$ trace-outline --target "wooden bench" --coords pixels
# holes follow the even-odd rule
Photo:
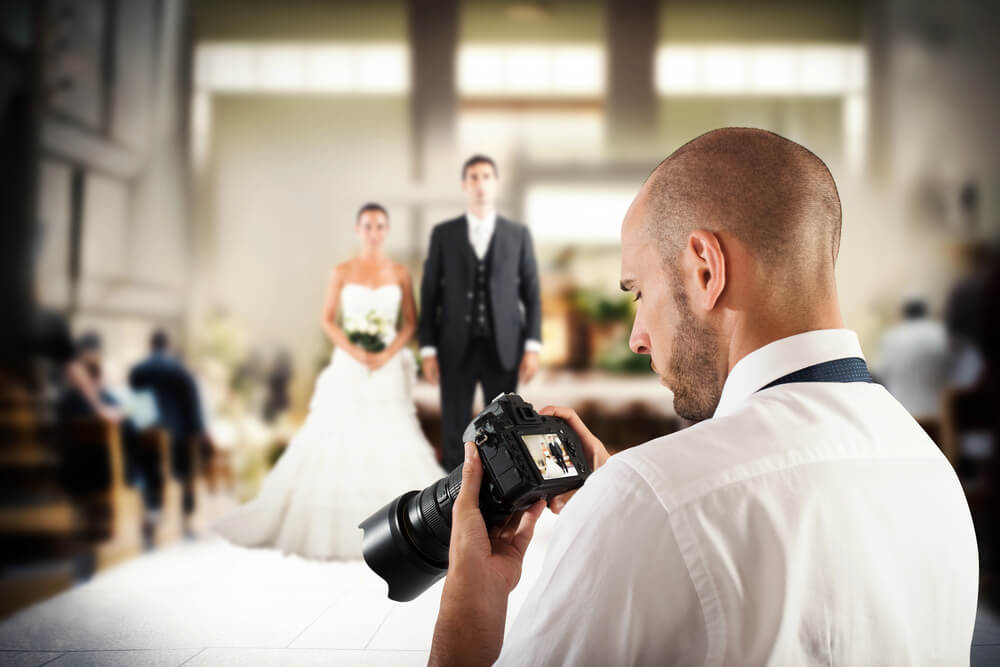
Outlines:
[[[87,548],[81,537],[82,517],[60,485],[60,458],[51,450],[49,439],[54,429],[43,420],[43,412],[33,394],[21,386],[0,379],[0,619],[24,607],[68,589],[78,577],[78,556]]]
[[[79,508],[84,520],[83,535],[88,544],[94,570],[99,570],[140,553],[143,548],[142,524],[143,516],[143,501],[138,491],[126,484],[123,446],[118,426],[96,419],[85,418],[68,421],[60,426],[58,438],[62,461],[63,485]]]

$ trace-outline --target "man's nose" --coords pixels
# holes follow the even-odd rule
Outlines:
[[[649,354],[649,339],[647,333],[638,325],[634,323],[629,340],[629,346],[632,352],[636,354]]]

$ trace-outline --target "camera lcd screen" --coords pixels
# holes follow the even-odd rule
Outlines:
[[[521,436],[539,472],[544,479],[556,479],[569,476],[573,476],[578,474],[564,445],[557,434],[527,434]]]

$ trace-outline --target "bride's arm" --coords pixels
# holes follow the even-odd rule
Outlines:
[[[347,336],[337,323],[337,316],[339,308],[340,294],[343,283],[342,271],[338,265],[332,273],[328,283],[328,287],[323,309],[322,320],[323,330],[334,345],[341,349],[360,362],[365,362],[366,353],[363,349],[350,343]]]
[[[408,270],[402,265],[397,265],[397,278],[402,291],[401,307],[402,311],[402,325],[393,341],[383,353],[386,359],[390,359],[412,339],[416,331],[417,323],[417,315],[412,286],[412,280]]]

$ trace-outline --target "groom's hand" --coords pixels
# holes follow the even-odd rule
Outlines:
[[[439,380],[439,368],[436,356],[431,355],[422,358],[422,369],[425,379],[432,384],[437,384]]]
[[[524,353],[519,368],[519,381],[522,383],[530,382],[537,372],[538,368],[538,352],[529,351]]]

